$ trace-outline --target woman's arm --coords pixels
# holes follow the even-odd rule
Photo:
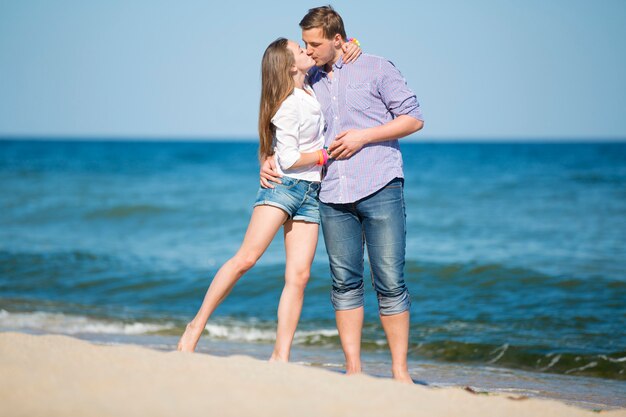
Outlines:
[[[362,53],[362,50],[360,46],[360,42],[354,38],[350,38],[349,40],[342,45],[343,58],[343,62],[347,64],[350,63],[355,62]]]
[[[299,125],[299,104],[296,98],[292,96],[285,100],[272,120],[272,122],[275,127],[276,149],[276,161],[283,171],[291,169],[316,165],[321,161],[325,162],[324,154],[320,155],[318,151],[306,153],[300,153],[298,149]]]
[[[313,166],[319,164],[320,158],[320,154],[319,150],[314,152],[306,153],[300,153],[300,158],[289,168],[298,168],[308,166]]]

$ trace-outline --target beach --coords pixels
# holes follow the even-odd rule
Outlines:
[[[134,345],[102,346],[65,336],[1,333],[0,338],[0,391],[1,415],[57,416],[78,415],[101,416],[212,416],[370,416],[377,415],[400,416],[525,416],[591,416],[599,413],[554,401],[514,396],[475,394],[459,388],[431,388],[418,385],[404,385],[391,380],[362,375],[349,377],[335,372],[292,364],[270,363],[244,356],[221,357],[175,352],[161,352]],[[601,416],[626,416],[626,410],[601,411]]]
[[[495,396],[521,396],[554,400],[587,410],[626,409],[626,339],[621,318],[626,316],[626,255],[624,241],[626,234],[626,144],[429,144],[403,143],[407,232],[405,278],[412,301],[408,364],[411,377],[431,393],[466,387]],[[214,142],[0,141],[0,290],[0,332],[68,336],[101,346],[136,345],[155,353],[172,351],[219,267],[235,253],[246,230],[259,182],[256,142]],[[200,358],[246,356],[262,362],[271,356],[276,334],[276,308],[284,283],[285,263],[283,237],[281,232],[258,263],[244,276],[211,318],[197,348]],[[329,294],[332,284],[324,242],[320,236],[290,359],[308,372],[341,376],[344,360]],[[378,382],[390,382],[390,358],[386,338],[379,321],[376,294],[366,281],[362,355],[364,372]],[[33,368],[32,380],[48,374],[41,369]],[[368,261],[364,263],[364,275],[370,277]]]
[[[351,2],[311,9],[293,2],[235,4],[230,2],[94,2],[79,6],[62,2],[0,2],[0,161],[0,417],[43,416],[486,416],[626,416],[626,117],[625,49],[619,46],[626,29],[626,2],[573,2],[420,4],[403,0],[389,8]],[[267,154],[272,154],[285,183],[264,189]],[[291,112],[290,95],[306,99],[299,112]],[[282,123],[282,113],[299,113],[300,124]],[[237,49],[226,53],[218,40],[227,37]],[[191,350],[187,329],[195,330],[192,355],[176,349]],[[571,122],[583,106],[583,124]],[[407,386],[393,380],[401,368]],[[269,363],[277,355],[290,363]],[[300,94],[310,86],[316,94]]]

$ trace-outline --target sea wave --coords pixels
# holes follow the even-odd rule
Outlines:
[[[409,358],[416,361],[431,360],[447,363],[472,364],[480,366],[519,369],[535,372],[596,377],[622,381],[626,381],[626,351],[595,353],[556,350],[540,346],[524,346],[505,343],[498,345],[483,343],[471,343],[448,339],[433,342],[409,343]],[[72,335],[87,335],[91,334],[108,335],[147,336],[179,336],[184,330],[184,323],[177,321],[161,321],[123,320],[38,311],[28,312],[11,312],[0,309],[0,331],[31,331]],[[227,317],[218,317],[206,325],[206,338],[233,342],[271,344],[276,340],[276,322],[234,319]],[[296,332],[293,344],[301,346],[338,349],[342,346],[336,328],[312,328],[310,325]],[[388,349],[385,339],[365,331],[362,346],[363,352],[382,352]]]
[[[181,323],[170,321],[162,323],[157,323],[150,321],[126,321],[111,319],[95,318],[87,316],[39,311],[27,312],[12,312],[2,309],[0,313],[0,330],[22,330],[47,332],[72,335],[79,334],[141,335],[157,334],[162,335],[181,335],[185,327]],[[211,322],[206,325],[208,337],[222,340],[242,342],[274,342],[276,335],[276,327],[275,323],[252,320],[246,322],[227,318],[218,318],[215,322]],[[322,345],[338,341],[338,333],[336,329],[298,330],[294,337],[294,344]]]
[[[127,322],[95,318],[77,315],[69,315],[61,313],[39,312],[9,312],[5,310],[0,310],[0,328],[4,330],[24,330],[48,332],[72,335],[81,334],[108,334],[137,335],[157,333],[176,328],[173,323],[165,323],[161,324],[132,321]]]
[[[419,357],[433,359],[438,361],[520,369],[537,372],[591,376],[626,381],[626,351],[616,351],[605,354],[559,351],[539,346],[516,346],[506,343],[498,345],[475,343],[467,343],[451,340],[445,340],[429,343],[421,343],[411,346],[409,354],[414,357]]]
[[[261,342],[274,342],[276,338],[276,333],[275,324],[255,325],[239,322],[240,323],[220,324],[209,323],[206,327],[209,337],[213,337],[230,341]],[[306,330],[296,331],[294,338],[294,344],[315,345],[320,345],[335,344],[332,342],[338,340],[338,331],[335,329],[317,329],[313,330]]]

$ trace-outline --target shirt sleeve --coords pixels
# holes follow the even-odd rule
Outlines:
[[[283,172],[288,169],[300,158],[300,154],[298,146],[299,130],[299,109],[296,97],[290,96],[283,102],[271,121],[275,128],[275,132],[276,160]]]
[[[391,113],[395,116],[408,115],[418,120],[424,121],[420,106],[415,94],[408,86],[405,79],[397,68],[389,61],[381,59],[380,74],[378,81],[378,89],[382,100]]]

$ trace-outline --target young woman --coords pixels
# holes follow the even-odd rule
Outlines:
[[[250,222],[242,244],[237,253],[220,268],[210,285],[199,310],[194,319],[188,325],[178,344],[178,351],[193,352],[209,318],[219,304],[224,300],[235,284],[256,262],[263,254],[280,228],[284,225],[284,239],[286,255],[285,284],[278,306],[278,325],[275,345],[270,361],[288,361],[292,342],[303,304],[304,290],[309,278],[310,270],[316,248],[320,221],[317,196],[321,178],[321,168],[328,158],[324,146],[324,121],[320,106],[311,88],[305,84],[305,75],[316,63],[297,43],[280,37],[268,46],[262,58],[262,85],[259,120],[260,152],[261,161],[274,154],[280,173],[284,175],[281,184],[275,184],[273,189],[260,188]],[[350,43],[346,56],[358,57],[361,49]]]

